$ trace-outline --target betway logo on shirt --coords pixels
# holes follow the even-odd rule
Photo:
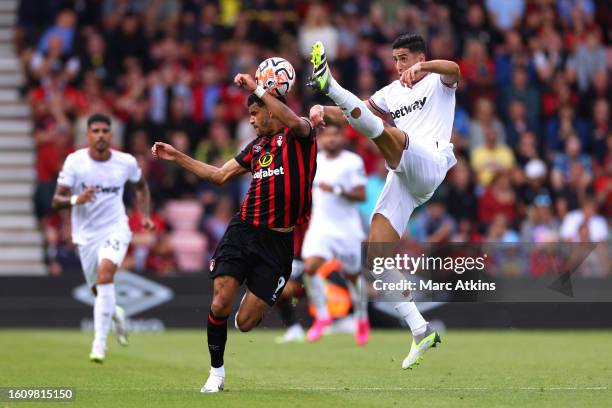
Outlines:
[[[282,166],[276,169],[261,169],[254,173],[253,175],[253,179],[261,179],[273,176],[282,175],[284,175],[284,170]]]
[[[95,192],[102,193],[112,193],[116,194],[120,191],[121,187],[119,186],[107,186],[96,185],[90,187],[94,187],[97,191]],[[81,183],[83,191],[87,188],[87,187],[85,183]]]
[[[422,99],[418,100],[411,104],[395,111],[396,112],[390,112],[392,118],[394,119],[398,119],[412,112],[412,111],[421,110],[423,107],[427,99],[427,97],[423,97]]]

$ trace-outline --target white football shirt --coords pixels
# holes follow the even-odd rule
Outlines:
[[[363,160],[360,156],[344,149],[339,155],[330,159],[325,152],[318,152],[317,157],[317,169],[313,184],[312,206],[309,230],[316,231],[316,234],[323,234],[335,237],[363,240],[365,236],[358,207],[359,203],[320,189],[316,186],[321,182],[334,186],[339,186],[344,191],[349,191],[358,186],[365,186],[367,182]]]
[[[429,73],[410,88],[402,86],[399,80],[395,81],[376,92],[369,100],[373,107],[383,113],[389,113],[394,121],[395,126],[401,129],[413,140],[419,140],[423,142],[437,142],[445,144],[450,142],[454,117],[456,84],[452,87],[443,83],[439,74]]]
[[[141,171],[135,159],[132,155],[111,149],[111,158],[105,161],[96,161],[91,158],[86,147],[76,151],[68,156],[58,177],[58,184],[71,188],[73,194],[80,194],[89,186],[98,187],[94,202],[73,206],[71,210],[72,238],[74,243],[78,245],[85,245],[107,235],[111,231],[122,229],[129,229],[128,221],[123,200],[124,185],[128,181],[134,183],[139,181],[141,177]]]

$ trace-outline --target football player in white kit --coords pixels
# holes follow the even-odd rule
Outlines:
[[[367,298],[363,292],[366,288],[361,273],[361,243],[366,238],[357,204],[365,200],[365,186],[367,182],[363,160],[356,154],[344,149],[345,140],[343,130],[335,125],[330,125],[320,130],[318,137],[320,150],[317,156],[317,171],[313,185],[313,201],[311,217],[302,248],[302,257],[304,261],[304,281],[309,301],[316,309],[317,315],[315,321],[306,336],[309,341],[316,341],[322,336],[324,331],[332,322],[328,312],[323,280],[316,272],[325,262],[335,258],[341,261],[353,303],[354,314],[357,325],[356,338],[357,345],[366,345],[369,334],[369,322],[367,316]]]
[[[397,243],[405,231],[409,219],[414,209],[428,200],[443,180],[447,172],[457,162],[450,142],[455,106],[455,92],[460,73],[459,67],[455,62],[444,60],[425,61],[426,47],[423,38],[414,34],[403,34],[392,42],[392,54],[399,79],[378,91],[367,101],[363,101],[339,85],[332,77],[325,55],[323,44],[319,42],[314,44],[312,53],[313,73],[309,85],[318,92],[325,94],[333,100],[338,107],[315,105],[310,109],[310,119],[315,126],[321,127],[328,123],[348,123],[362,134],[373,140],[386,161],[389,171],[386,182],[373,213],[368,243]],[[394,307],[406,321],[412,331],[413,339],[409,355],[403,360],[402,368],[412,368],[420,362],[424,353],[440,341],[439,335],[431,329],[409,297],[395,303]],[[387,270],[382,278],[395,281],[400,278],[397,270]],[[368,252],[368,260],[375,256],[381,246],[372,245]],[[395,127],[391,127],[385,122],[393,119]]]
[[[132,155],[114,150],[110,148],[111,135],[110,118],[101,114],[94,114],[87,120],[87,140],[90,147],[80,149],[67,156],[59,176],[53,202],[54,210],[71,208],[72,239],[77,247],[86,281],[96,297],[94,307],[94,328],[95,334],[90,357],[91,362],[102,363],[105,357],[106,339],[112,325],[120,345],[127,345],[127,334],[125,326],[125,314],[115,301],[114,274],[124,258],[132,235],[129,226],[123,200],[124,185],[128,181],[135,184],[136,203],[143,216],[143,227],[148,230],[152,230],[154,225],[149,216],[150,202],[150,193],[136,160]]]

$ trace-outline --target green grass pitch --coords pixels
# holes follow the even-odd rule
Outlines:
[[[272,340],[281,332],[259,329],[247,334],[230,330],[226,352],[226,392],[206,396],[198,391],[208,375],[209,359],[203,330],[174,330],[157,334],[132,334],[130,347],[121,348],[110,338],[106,361],[102,366],[89,363],[88,358],[91,335],[72,330],[0,330],[0,386],[70,386],[76,388],[76,401],[64,403],[16,403],[0,402],[0,407],[197,407],[338,407],[499,406],[612,406],[612,331],[449,331],[443,335],[441,346],[428,352],[422,365],[416,370],[400,370],[400,364],[408,350],[410,338],[407,331],[374,331],[366,348],[358,348],[350,335],[329,336],[314,344],[275,345]]]

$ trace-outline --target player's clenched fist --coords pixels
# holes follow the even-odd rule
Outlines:
[[[152,147],[152,156],[155,158],[172,161],[176,159],[178,152],[172,145],[160,142],[156,142]]]
[[[324,114],[324,107],[321,105],[314,105],[310,110],[309,114],[309,118],[314,127],[318,129],[325,127]]]
[[[79,205],[95,201],[95,193],[97,192],[97,188],[88,185],[82,193],[78,195],[77,199],[76,204]]]
[[[234,83],[238,86],[243,88],[251,92],[255,91],[257,87],[257,83],[255,81],[250,75],[240,73],[236,75],[234,79]]]
[[[411,88],[416,80],[419,73],[422,72],[422,66],[420,62],[417,62],[409,68],[403,72],[400,76],[400,83],[404,86]]]

